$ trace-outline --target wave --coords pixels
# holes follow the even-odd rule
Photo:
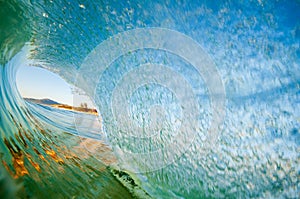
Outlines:
[[[300,121],[299,92],[300,73],[299,60],[299,2],[283,2],[259,1],[240,4],[230,1],[226,3],[211,3],[171,2],[167,5],[157,2],[96,2],[91,3],[55,1],[41,3],[24,1],[9,1],[2,4],[10,10],[2,15],[8,20],[4,25],[5,34],[1,36],[0,128],[1,178],[1,189],[5,191],[1,197],[73,197],[91,198],[109,196],[114,198],[151,197],[159,198],[254,197],[297,197],[300,189],[299,134]],[[45,68],[58,74],[71,84],[78,86],[94,99],[103,121],[94,116],[46,107],[25,102],[18,92],[16,85],[16,72],[21,65],[32,65]],[[211,128],[215,122],[221,120],[215,128]],[[199,68],[199,63],[210,67]]]

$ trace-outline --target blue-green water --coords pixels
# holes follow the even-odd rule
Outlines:
[[[0,128],[1,138],[0,145],[1,169],[0,198],[26,197],[33,198],[124,198],[141,197],[166,198],[251,198],[298,198],[300,191],[300,129],[300,20],[300,1],[145,1],[141,2],[137,1],[56,1],[0,1],[1,27],[0,39],[1,43],[0,98]],[[226,95],[223,122],[212,132],[218,135],[213,146],[208,146],[204,138],[213,120],[212,105],[209,100],[205,77],[199,75],[191,65],[173,53],[163,51],[159,49],[139,49],[116,58],[97,81],[98,85],[93,92],[97,108],[104,120],[93,126],[89,121],[96,121],[97,117],[26,103],[19,94],[15,82],[17,69],[22,65],[32,65],[48,69],[58,74],[68,82],[84,89],[90,94],[89,90],[94,82],[87,81],[83,84],[77,84],[77,78],[90,52],[102,42],[120,33],[140,28],[162,28],[182,33],[197,42],[213,61],[224,87]],[[115,94],[124,75],[147,63],[170,65],[172,70],[184,77],[194,91],[201,115],[197,119],[199,128],[193,129],[195,138],[186,150],[172,161],[148,172],[144,172],[146,163],[137,164],[127,160],[125,150],[143,153],[156,149],[175,136],[173,133],[162,135],[152,142],[139,137],[127,138],[128,135],[111,125],[112,115],[106,107]],[[170,117],[172,130],[177,124],[175,118],[182,122],[180,110],[185,110],[177,106],[176,96],[171,94],[170,88],[151,84],[146,87],[139,87],[130,102],[132,114],[139,123],[149,116],[147,110],[152,104],[164,104],[168,113],[173,111]],[[116,173],[115,167],[133,173],[134,183],[128,178],[126,186],[120,178],[127,178],[124,173]],[[96,71],[97,66],[96,61],[89,66],[90,71]],[[174,139],[173,144],[181,141]],[[105,53],[101,59],[106,59]],[[150,163],[156,159],[149,159]]]

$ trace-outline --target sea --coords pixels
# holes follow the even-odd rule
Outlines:
[[[148,1],[128,0],[124,1],[108,0],[0,0],[0,198],[300,198],[300,0],[222,0],[218,1],[200,0],[156,0]],[[20,66],[41,67],[57,74],[74,87],[81,89],[80,93],[74,91],[74,103],[83,92],[94,102],[99,115],[64,110],[27,102],[21,96],[16,85],[16,74]]]

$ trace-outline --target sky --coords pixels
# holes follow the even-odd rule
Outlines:
[[[86,102],[89,107],[93,108],[94,106],[90,99],[85,96],[80,96],[80,98],[76,97],[75,103],[73,104],[72,86],[70,85],[58,75],[47,70],[39,67],[29,66],[21,66],[18,71],[16,80],[18,89],[22,97],[39,99],[48,98],[63,104],[78,106],[82,103]]]

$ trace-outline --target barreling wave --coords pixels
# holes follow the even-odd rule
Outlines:
[[[233,198],[250,197],[260,198],[273,197],[298,197],[300,188],[300,142],[300,111],[300,89],[299,42],[300,38],[299,17],[300,6],[298,1],[283,2],[263,1],[238,3],[231,1],[216,3],[206,1],[197,3],[172,1],[167,5],[155,1],[143,2],[100,2],[96,1],[92,3],[59,1],[40,2],[18,1],[8,1],[3,4],[8,12],[1,13],[7,21],[2,29],[5,34],[1,34],[0,100],[0,150],[1,170],[0,197],[77,197],[83,198],[108,197],[120,198],[147,197],[167,198],[171,197],[184,198],[227,197]],[[115,155],[115,148],[99,130],[99,126],[90,125],[88,130],[77,128],[73,117],[95,120],[94,116],[90,116],[28,103],[23,100],[16,87],[16,71],[22,65],[34,65],[48,69],[58,74],[71,84],[76,82],[76,74],[85,58],[97,45],[113,35],[129,30],[147,27],[161,27],[179,31],[197,41],[214,60],[226,91],[226,115],[218,133],[217,143],[202,155],[205,140],[199,134],[185,153],[169,165],[151,172],[136,174],[135,178],[129,171],[116,170],[131,162],[123,162],[122,154]],[[144,53],[137,50],[118,58],[103,75],[105,79],[101,82],[107,90],[100,90],[101,96],[97,96],[99,100],[114,89],[120,73],[119,67],[123,62],[132,65],[141,60],[161,62],[160,58],[164,55],[175,60],[179,58],[163,52],[146,49]],[[194,90],[200,90],[196,98],[201,105],[202,90],[196,81],[202,81],[201,76],[194,78],[192,70],[186,70],[183,66],[176,69],[191,83]],[[199,119],[202,126],[201,133],[206,131],[210,123],[211,112],[209,104],[206,100],[202,105],[204,115]],[[138,151],[145,151],[148,146],[128,143],[128,148],[134,147]],[[109,129],[108,135],[124,136],[122,133]],[[142,100],[148,96],[142,89],[138,94]]]
[[[0,129],[1,135],[1,191],[1,198],[28,197],[36,197],[40,198],[47,197],[55,198],[59,197],[64,198],[74,197],[89,198],[100,197],[104,194],[111,197],[125,197],[132,198],[133,194],[119,182],[107,166],[115,160],[110,148],[104,142],[96,142],[97,146],[94,147],[94,153],[98,152],[103,156],[97,158],[89,153],[84,144],[95,144],[93,140],[87,138],[72,136],[78,133],[74,123],[74,114],[82,115],[83,119],[87,117],[82,113],[78,113],[66,111],[29,103],[23,100],[17,90],[15,81],[17,68],[23,64],[27,64],[28,46],[14,56],[8,63],[1,67],[1,103],[0,101],[1,121]],[[99,136],[93,138],[99,140]],[[118,192],[113,191],[118,188]],[[100,129],[94,129],[95,132]]]

